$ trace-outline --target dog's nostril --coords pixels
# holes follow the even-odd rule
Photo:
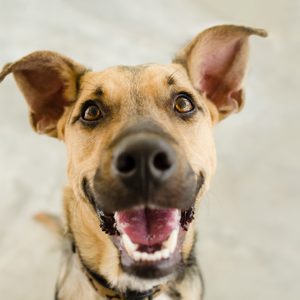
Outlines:
[[[172,165],[172,164],[168,156],[165,152],[159,152],[154,156],[153,160],[153,164],[156,169],[161,171],[165,171],[169,169]]]
[[[116,166],[117,170],[121,173],[129,173],[135,169],[136,167],[136,163],[133,157],[127,154],[121,154],[117,159]]]

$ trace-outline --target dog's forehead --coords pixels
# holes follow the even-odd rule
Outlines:
[[[133,90],[143,93],[157,93],[160,91],[164,92],[168,88],[176,85],[184,88],[184,86],[191,88],[191,84],[185,70],[181,65],[173,64],[166,65],[154,64],[142,64],[144,65],[130,66],[117,66],[109,68],[99,72],[87,72],[81,79],[81,95],[102,93],[111,96],[110,98],[115,98],[120,94],[126,95],[132,93]]]

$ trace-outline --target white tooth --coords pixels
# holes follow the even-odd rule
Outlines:
[[[158,261],[162,259],[166,259],[170,257],[170,251],[167,249],[162,249],[164,250],[157,251],[154,253],[150,253],[150,254],[145,252],[135,251],[132,254],[133,259],[136,261]]]
[[[138,251],[134,251],[133,254],[133,259],[136,261],[140,261],[141,259],[142,253]]]
[[[158,251],[154,253],[154,261],[161,260],[162,258],[161,251]]]
[[[154,259],[153,254],[151,253],[146,253],[145,260],[149,261],[153,261]]]
[[[162,258],[166,259],[170,257],[170,253],[168,249],[164,249],[160,251],[161,253]]]
[[[126,250],[129,255],[132,256],[132,254],[138,247],[137,245],[132,242],[130,238],[127,234],[123,234],[122,237],[123,243]]]
[[[176,230],[175,228],[170,235],[170,237],[163,243],[163,247],[169,250],[170,253],[173,253],[175,250],[177,244],[179,229],[177,226]]]
[[[141,260],[145,261],[148,260],[148,254],[144,252],[142,253],[141,254]]]
[[[149,262],[150,261],[154,261],[155,260],[154,255],[155,254],[149,254],[148,257]]]

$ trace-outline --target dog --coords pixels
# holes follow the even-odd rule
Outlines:
[[[248,39],[249,35],[268,36],[264,30],[232,25],[221,25],[204,30],[185,46],[168,65],[148,64],[133,66],[116,66],[100,72],[95,72],[58,53],[47,51],[37,51],[13,63],[7,64],[0,73],[0,83],[8,74],[12,73],[29,106],[31,123],[34,130],[62,140],[66,145],[68,157],[67,169],[69,182],[64,191],[64,229],[59,229],[63,237],[63,258],[56,286],[55,300],[82,300],[119,299],[136,300],[155,299],[194,300],[203,298],[203,281],[194,248],[197,230],[195,223],[198,215],[199,203],[208,189],[216,167],[216,155],[212,131],[214,125],[234,112],[239,112],[244,104],[243,81],[245,76],[248,53]],[[45,222],[53,225],[56,221],[45,218]]]

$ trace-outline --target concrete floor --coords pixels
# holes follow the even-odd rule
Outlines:
[[[202,203],[199,243],[199,255],[206,280],[207,300],[297,300],[300,296],[299,278],[300,274],[300,224],[299,220],[300,200],[299,130],[300,94],[299,88],[300,44],[300,10],[299,1],[276,0],[230,1],[219,0],[115,1],[94,0],[78,1],[0,0],[0,66],[38,49],[48,49],[61,52],[97,70],[114,64],[137,64],[147,62],[167,63],[180,47],[197,32],[211,25],[225,23],[245,24],[267,29],[270,33],[269,39],[252,38],[250,68],[246,84],[247,98],[246,106],[241,114],[233,116],[216,127],[215,134],[219,161],[217,174],[210,191]],[[53,299],[53,289],[59,262],[59,247],[54,238],[32,220],[31,216],[40,211],[49,211],[57,213],[61,211],[61,188],[65,180],[65,154],[63,145],[55,140],[34,134],[28,124],[26,106],[12,79],[8,78],[0,87],[0,291],[1,299],[14,300],[28,299],[32,300]]]

